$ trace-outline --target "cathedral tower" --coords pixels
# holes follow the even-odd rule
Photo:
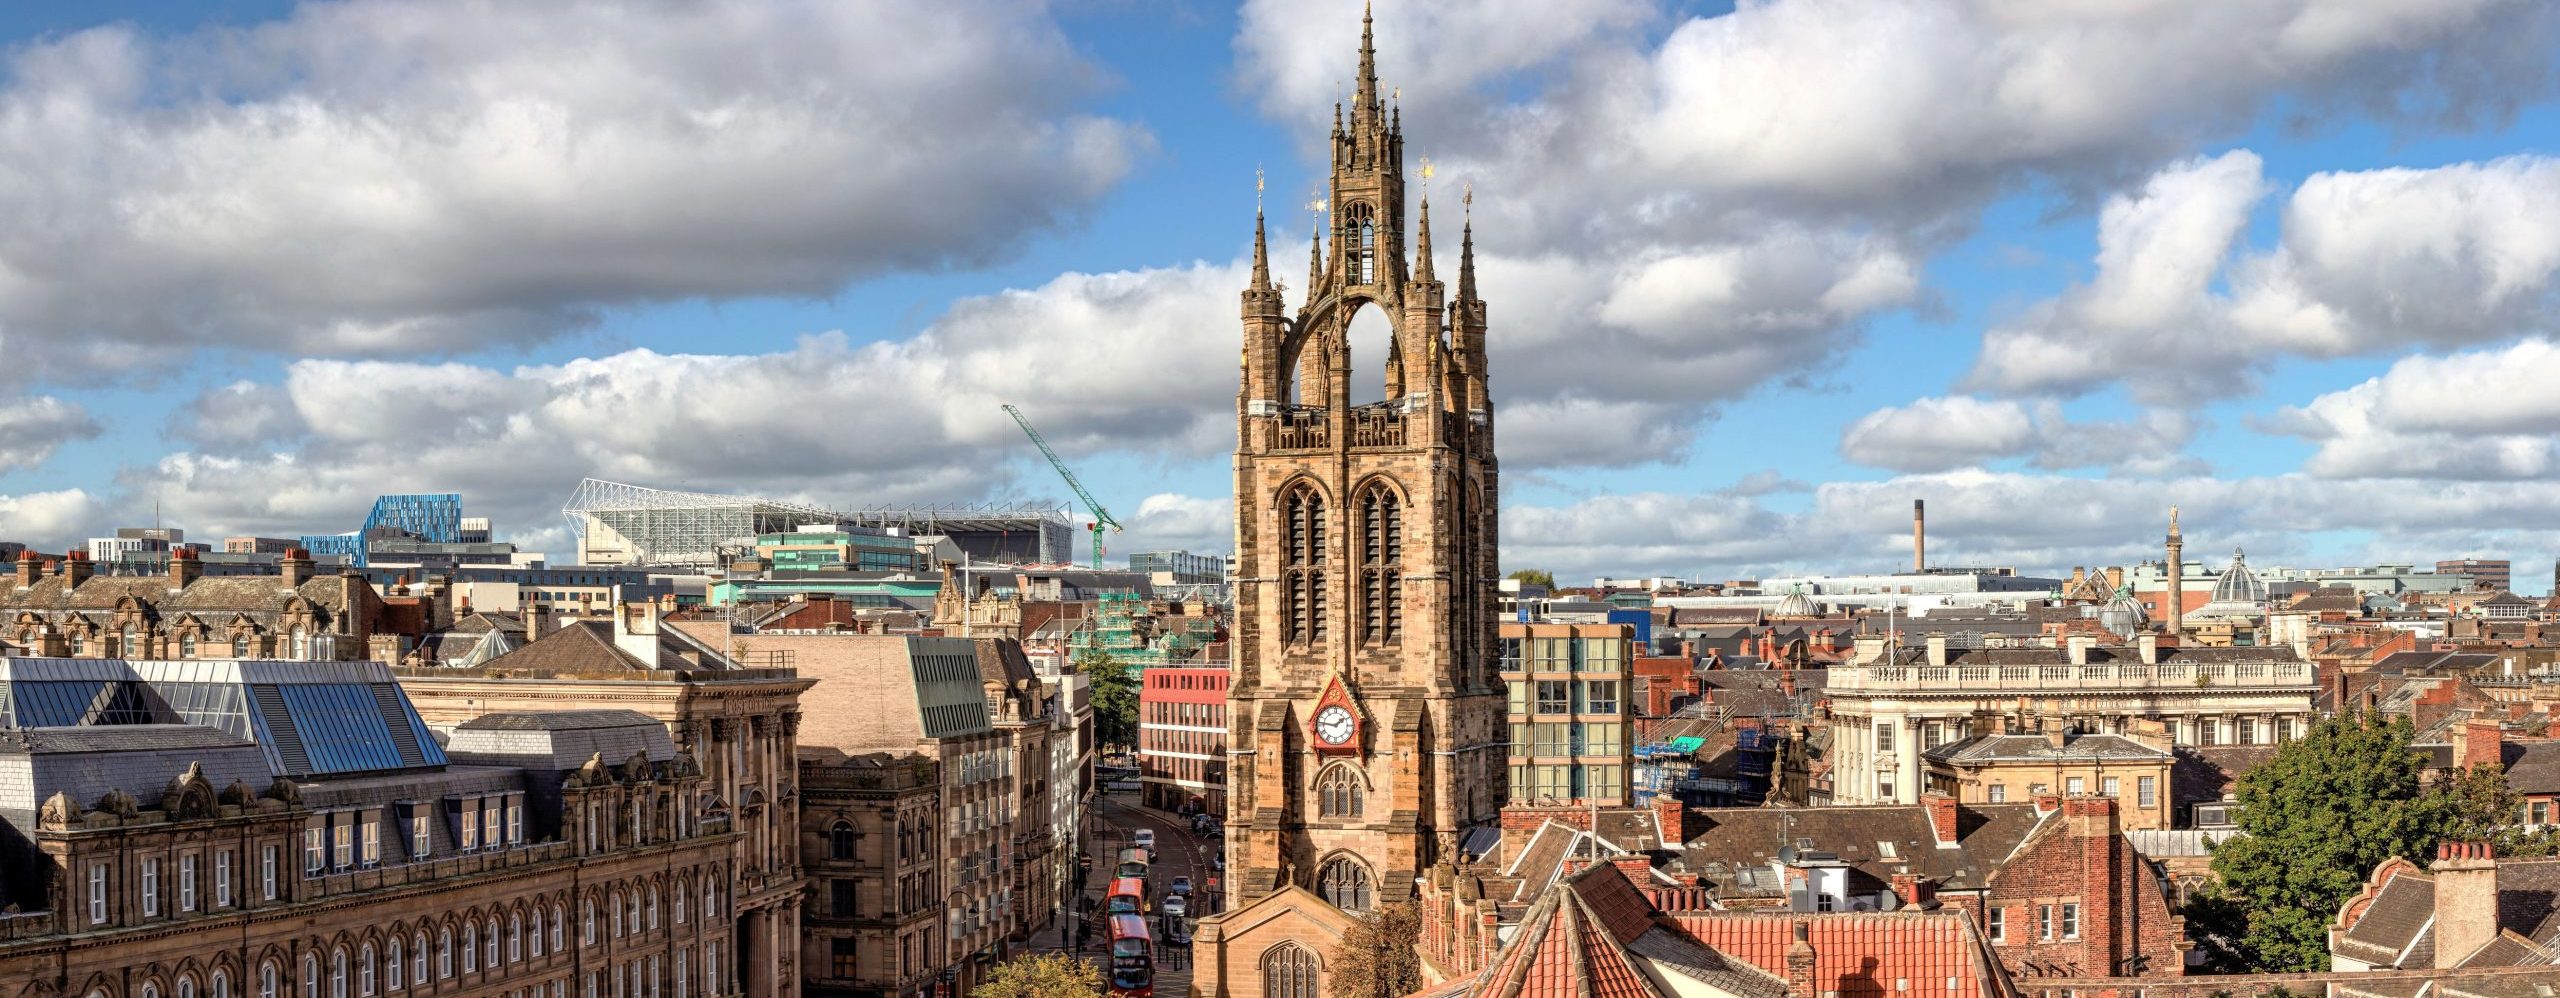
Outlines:
[[[1347,111],[1338,104],[1330,145],[1329,221],[1312,251],[1308,286],[1293,313],[1273,282],[1259,213],[1251,284],[1242,294],[1243,354],[1234,473],[1237,563],[1228,830],[1230,893],[1238,909],[1295,886],[1351,912],[1410,896],[1415,876],[1454,853],[1465,830],[1496,821],[1504,793],[1505,709],[1494,661],[1497,489],[1492,410],[1486,386],[1486,308],[1475,292],[1470,224],[1462,232],[1456,296],[1436,278],[1428,200],[1417,201],[1408,238],[1408,184],[1399,110],[1379,94],[1370,24],[1364,14],[1356,90]],[[1356,355],[1348,332],[1362,310],[1377,310],[1392,331],[1384,348]],[[1384,400],[1354,399],[1354,373],[1384,365]]]

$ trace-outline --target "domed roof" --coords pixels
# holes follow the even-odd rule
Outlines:
[[[2267,597],[2267,587],[2246,565],[2244,552],[2235,547],[2231,565],[2220,577],[2214,588],[2211,599],[2217,603],[2263,603]]]
[[[2103,608],[2103,613],[2124,613],[2134,622],[2139,623],[2147,619],[2147,612],[2142,603],[2135,599],[2128,588],[2120,591]]]
[[[1780,601],[1772,612],[1772,616],[1783,618],[1807,618],[1820,616],[1820,611],[1817,605],[1801,591],[1800,585]]]

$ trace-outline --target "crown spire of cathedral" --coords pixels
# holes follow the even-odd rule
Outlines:
[[[1476,301],[1476,287],[1472,243],[1472,225],[1471,214],[1472,194],[1471,185],[1462,198],[1466,206],[1465,220],[1462,226],[1461,266],[1457,297],[1459,301]]]
[[[1429,206],[1428,198],[1426,194],[1421,200],[1418,228],[1414,281],[1425,284],[1435,283],[1436,278],[1433,266]]]
[[[1378,83],[1376,74],[1373,35],[1373,14],[1370,4],[1364,3],[1363,22],[1355,109],[1355,121],[1363,110],[1367,113],[1367,121],[1378,121]]]
[[[1267,291],[1272,289],[1263,211],[1257,206],[1255,233],[1253,268],[1251,289],[1257,291]]]

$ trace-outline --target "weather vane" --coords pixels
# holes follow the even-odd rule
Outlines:
[[[1329,201],[1325,196],[1325,187],[1321,184],[1311,185],[1311,192],[1317,196],[1305,206],[1313,213],[1323,213],[1329,211]]]
[[[1435,173],[1434,166],[1427,155],[1421,158],[1421,167],[1420,174],[1423,181],[1424,193],[1427,199],[1429,183]]]
[[[1472,182],[1468,181],[1462,185],[1462,203],[1465,207],[1465,213],[1471,217],[1472,193]]]
[[[1257,214],[1261,213],[1263,206],[1263,194],[1265,187],[1264,171],[1258,166],[1256,172],[1256,184],[1255,182]]]

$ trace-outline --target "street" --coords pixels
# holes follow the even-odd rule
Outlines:
[[[1108,938],[1100,912],[1111,869],[1121,850],[1134,847],[1137,828],[1153,829],[1157,841],[1156,860],[1150,867],[1150,928],[1157,941],[1156,994],[1172,998],[1189,992],[1191,964],[1188,948],[1169,945],[1160,916],[1162,901],[1174,876],[1189,877],[1193,887],[1190,917],[1184,920],[1186,931],[1220,899],[1223,891],[1210,885],[1220,877],[1210,861],[1220,846],[1219,840],[1191,834],[1188,819],[1137,805],[1134,794],[1102,794],[1094,823],[1096,835],[1087,845],[1095,865],[1082,893],[1095,912],[1083,921],[1091,930],[1082,947],[1082,954],[1098,963]],[[1036,950],[1076,952],[1072,927],[1063,933],[1056,928],[1035,936]]]

